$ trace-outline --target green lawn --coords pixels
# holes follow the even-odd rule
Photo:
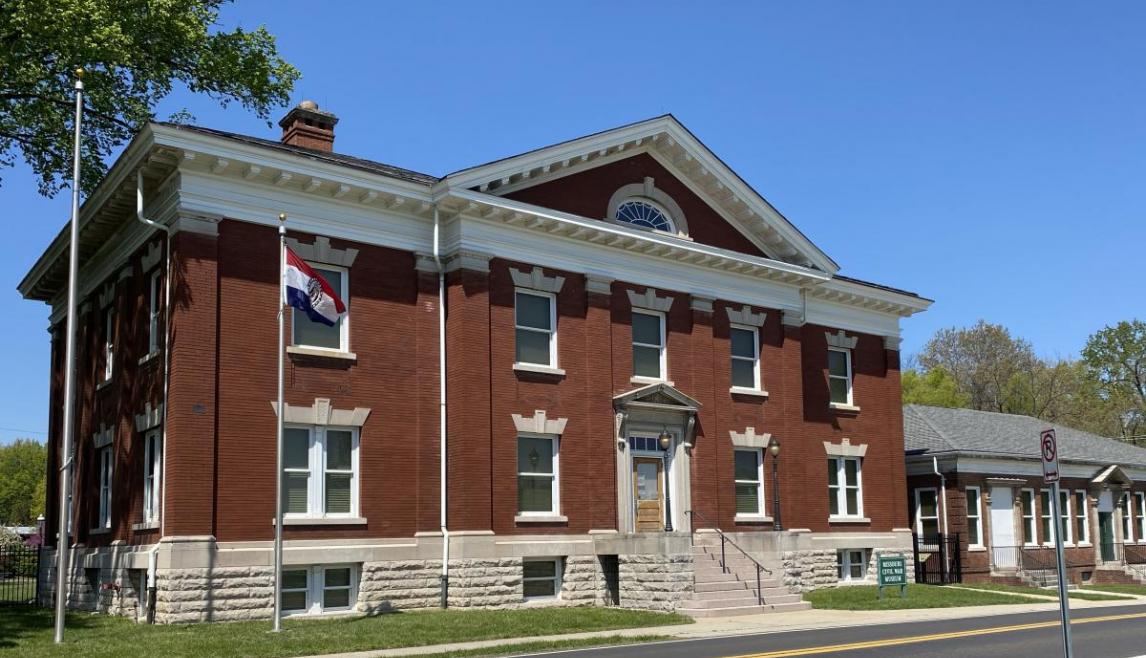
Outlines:
[[[885,596],[882,600],[878,598],[878,588],[874,586],[848,586],[820,589],[804,594],[804,599],[820,609],[865,610],[890,610],[924,608],[936,608],[1029,603],[1040,603],[1046,601],[1027,597],[974,591],[948,586],[918,585],[908,585],[906,598],[900,599],[897,588],[885,588]]]
[[[1106,585],[1088,585],[1084,586],[1084,590],[1098,590],[1096,591],[1146,596],[1146,585],[1130,584],[1108,584]]]
[[[1058,589],[1044,589],[1026,586],[1021,586],[993,583],[964,583],[953,587],[971,588],[1019,594],[1044,596],[1058,598]],[[1076,590],[1069,590],[1068,597],[1083,600],[1103,601],[1116,600],[1134,600],[1129,597],[1080,591]]]
[[[77,613],[68,615],[64,645],[52,645],[52,611],[21,606],[0,609],[0,656],[50,656],[95,658],[103,656],[119,658],[162,656],[243,657],[283,657],[507,638],[532,638],[536,636],[689,623],[690,619],[681,615],[600,607],[542,608],[506,611],[478,610],[420,611],[365,617],[317,620],[285,620],[282,634],[270,633],[270,621],[153,626],[105,615]],[[599,638],[596,645],[618,642],[613,638]]]
[[[562,640],[524,642],[501,645],[497,647],[461,650],[429,654],[422,654],[417,658],[477,658],[493,656],[504,656],[528,653],[563,651],[593,647],[618,646],[670,640],[672,636],[662,635],[623,636],[615,635],[606,637]]]

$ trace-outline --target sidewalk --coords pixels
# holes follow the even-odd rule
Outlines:
[[[677,640],[802,631],[822,629],[996,616],[1058,610],[1056,601],[1047,603],[936,608],[888,611],[808,610],[793,612],[698,620],[694,624],[636,628],[606,631],[502,639],[328,655],[324,658],[385,658],[442,653],[449,651],[486,648],[540,641],[660,635]],[[1097,601],[1071,600],[1071,610],[1079,609],[1128,606],[1146,606],[1146,597],[1130,601]]]

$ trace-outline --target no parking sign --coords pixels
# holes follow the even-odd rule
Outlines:
[[[1057,442],[1055,431],[1052,427],[1044,430],[1040,434],[1040,450],[1044,476],[1044,482],[1048,484],[1058,482],[1060,478]]]

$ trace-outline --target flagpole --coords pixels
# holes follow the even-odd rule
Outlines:
[[[71,484],[74,423],[75,357],[77,321],[77,298],[80,181],[81,169],[81,137],[83,102],[83,68],[76,68],[75,73],[75,104],[73,170],[66,325],[65,372],[62,436],[63,446],[59,454],[60,464],[59,511],[57,519],[58,533],[54,642],[58,644],[63,642],[65,624],[68,560],[70,508],[69,501]]]
[[[279,213],[279,247],[278,334],[277,427],[276,450],[276,499],[274,553],[274,609],[273,632],[281,632],[282,549],[282,537],[283,515],[282,511],[283,441],[285,408],[284,403],[284,312],[285,303],[284,277],[285,257],[285,229],[286,213]]]

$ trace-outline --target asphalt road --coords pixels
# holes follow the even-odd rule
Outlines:
[[[1064,655],[1057,611],[961,619],[763,634],[559,652],[562,658],[772,658],[790,656],[844,656],[848,658],[897,657],[928,658],[972,658],[982,656],[1013,658],[1053,658]],[[1073,647],[1075,658],[1124,658],[1146,655],[1146,613],[1140,605],[1072,610]]]

